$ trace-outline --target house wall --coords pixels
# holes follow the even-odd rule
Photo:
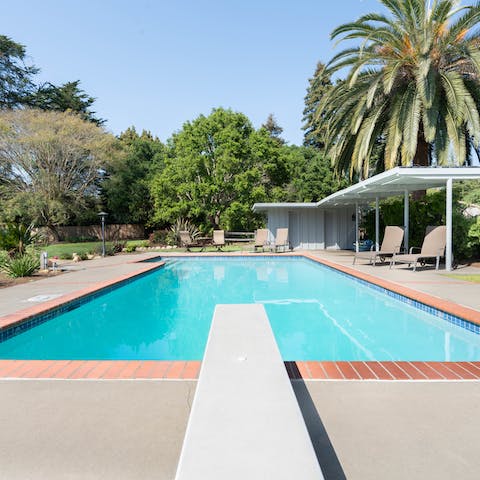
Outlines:
[[[326,210],[317,208],[298,208],[294,209],[282,208],[272,208],[267,211],[267,227],[269,231],[269,240],[274,241],[276,229],[285,227],[289,228],[289,240],[293,249],[303,249],[307,250],[322,249],[351,249],[355,240],[355,222],[351,219],[355,209],[347,207]]]

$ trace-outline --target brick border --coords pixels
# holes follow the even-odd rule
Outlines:
[[[201,361],[131,361],[115,360],[111,361],[79,360],[0,360],[0,379],[12,378],[29,379],[185,379],[197,379],[200,371]]]
[[[130,361],[116,360],[112,361],[78,360],[0,360],[0,379],[89,379],[93,380],[108,379],[149,379],[192,380],[198,379],[201,365],[201,361]],[[408,380],[412,381],[445,380],[480,380],[480,362],[382,362],[368,361],[315,362],[287,361],[285,367],[291,380]]]
[[[0,378],[45,379],[198,379],[201,361],[133,361],[115,360],[111,361],[79,360],[0,360]],[[341,361],[337,362],[319,361],[286,361],[285,366],[290,379],[295,380],[474,380],[480,379],[480,362],[413,362]],[[432,307],[480,325],[480,312],[397,284],[306,253],[286,253],[281,255],[275,254],[261,253],[266,256],[284,256],[305,258],[420,302]],[[86,288],[0,318],[0,331],[30,320],[38,315],[47,313],[95,293],[162,267],[165,262],[149,263],[140,262],[144,267],[138,271],[95,284]],[[184,255],[189,258],[195,255]]]
[[[411,362],[401,361],[382,362],[370,361],[366,362],[360,361],[321,362],[317,361],[312,362],[290,361],[284,363],[290,380],[419,380],[423,381],[430,380],[480,380],[480,362],[431,362],[415,361]]]

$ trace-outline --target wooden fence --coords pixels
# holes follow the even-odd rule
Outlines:
[[[91,225],[87,226],[63,226],[57,227],[58,239],[46,228],[39,229],[42,235],[46,237],[49,242],[52,242],[57,240],[64,241],[101,240],[101,225]],[[145,234],[143,225],[125,224],[105,224],[105,236],[106,240],[120,240],[143,239]]]

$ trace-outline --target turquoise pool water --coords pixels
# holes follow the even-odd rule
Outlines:
[[[305,259],[283,257],[225,258],[193,258],[168,260],[165,267],[81,305],[0,344],[0,358],[33,359],[128,359],[193,360],[202,358],[215,305],[222,303],[260,303],[264,304],[284,360],[426,360],[469,361],[480,360],[480,336],[388,296],[327,268]]]

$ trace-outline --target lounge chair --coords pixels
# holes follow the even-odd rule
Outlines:
[[[391,258],[390,269],[397,263],[407,263],[409,267],[412,263],[414,272],[418,263],[424,264],[426,259],[436,259],[436,271],[439,267],[440,257],[443,257],[445,253],[446,241],[446,226],[429,226],[426,230],[426,234],[422,245],[420,253],[415,254],[412,252],[416,249],[419,250],[419,247],[411,247],[409,254],[398,255],[396,254]]]
[[[288,228],[278,228],[276,231],[276,235],[274,243],[272,245],[272,249],[276,252],[278,252],[280,248],[283,248],[283,252],[284,252],[291,247],[290,246],[288,238]]]
[[[404,231],[403,227],[395,226],[386,226],[382,243],[379,251],[374,251],[356,252],[353,261],[354,265],[357,259],[366,259],[375,266],[378,258],[383,263],[386,257],[391,257],[395,254],[399,254],[404,235]]]
[[[269,233],[268,229],[257,229],[255,233],[254,250],[254,252],[256,252],[258,248],[262,248],[262,252],[264,249],[268,242],[268,233]]]
[[[217,250],[221,250],[222,247],[225,246],[225,241],[224,230],[214,230],[213,232],[213,236],[212,245],[217,247]]]
[[[187,251],[190,251],[190,248],[194,247],[198,247],[202,249],[199,251],[203,251],[204,247],[204,245],[199,243],[192,239],[191,234],[187,231],[181,231],[179,232],[180,240],[180,246],[186,248]]]

